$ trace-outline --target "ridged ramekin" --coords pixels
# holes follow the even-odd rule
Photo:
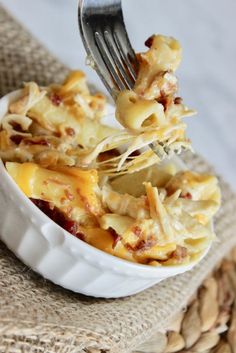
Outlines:
[[[0,201],[1,205],[0,218],[0,238],[15,255],[31,268],[56,284],[76,292],[95,297],[112,298],[123,297],[137,293],[167,278],[190,270],[197,262],[185,265],[166,267],[155,267],[132,263],[113,256],[95,248],[75,237],[60,227],[36,207],[23,193],[7,172],[0,159]],[[0,121],[7,112],[9,103],[20,95],[21,91],[16,91],[0,99]],[[177,158],[176,163],[179,168],[183,168],[183,163]],[[203,256],[207,253],[208,249]]]

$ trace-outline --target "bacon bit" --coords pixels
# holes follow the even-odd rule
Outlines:
[[[155,237],[151,236],[146,242],[145,240],[145,246],[142,248],[138,250],[142,250],[141,251],[147,250],[151,248],[156,245],[157,242]]]
[[[52,93],[49,98],[50,98],[51,102],[56,106],[59,106],[61,103],[62,102],[62,98],[57,94],[56,93]]]
[[[161,91],[160,93],[161,95],[157,100],[157,102],[163,105],[164,109],[164,111],[166,111],[168,107],[172,102],[173,100],[171,96],[168,96],[164,93],[166,92]]]
[[[144,195],[141,197],[144,202],[144,205],[146,209],[149,209],[150,207],[149,201],[147,196],[145,195]]]
[[[120,155],[120,152],[116,149],[111,149],[113,150],[103,152],[99,154],[98,159],[99,162],[107,161],[107,160],[111,159]]]
[[[132,247],[130,244],[128,244],[133,250],[134,251],[138,252],[137,251],[141,252],[146,250],[149,249],[156,244],[156,240],[155,243],[153,240],[149,240],[145,241],[144,239],[141,239],[136,245]]]
[[[53,204],[43,200],[30,198],[31,201],[44,213],[51,219],[60,226],[67,231],[73,235],[77,236],[78,232],[78,226],[77,222],[70,220],[68,220],[64,214],[53,205]]]
[[[48,207],[49,209],[49,203],[43,200],[31,198],[30,199],[36,206],[42,210],[45,209],[45,211]]]
[[[150,246],[149,242],[146,242],[146,241],[142,239],[138,241],[138,243],[133,246],[130,244],[125,244],[125,246],[127,249],[127,250],[131,252],[142,251],[150,247]]]
[[[70,220],[66,220],[65,222],[64,220],[63,227],[63,228],[73,235],[77,236],[77,223],[74,221]]]
[[[186,194],[181,193],[180,196],[182,198],[186,199],[190,199],[191,201],[192,197],[191,193],[187,192]]]
[[[130,252],[133,253],[135,250],[135,248],[129,244],[125,244],[125,248]]]
[[[13,128],[14,130],[20,132],[24,132],[24,131],[19,123],[15,122],[16,121],[11,121],[10,124]]]
[[[139,65],[144,62],[146,62],[147,64],[147,59],[144,57],[146,56],[144,56],[140,53],[136,53],[136,58],[139,64]],[[141,93],[141,94],[142,95],[144,92]],[[136,70],[137,72],[137,69]]]
[[[74,199],[74,197],[72,193],[70,193],[67,189],[63,191],[65,192],[64,193],[67,199],[69,199],[71,201],[75,200]]]
[[[28,139],[24,139],[23,143],[26,145],[39,145],[46,146],[50,146],[50,143],[45,139],[34,140]]]
[[[85,241],[85,235],[82,233],[81,232],[77,232],[75,235],[76,237],[83,241]]]
[[[69,127],[65,128],[65,131],[68,136],[75,136],[75,130],[73,128]]]
[[[166,186],[167,197],[168,196],[172,196],[170,195],[174,194],[175,190],[172,190],[171,186],[167,188]],[[181,195],[180,194],[180,196],[181,196]]]
[[[54,135],[56,137],[60,138],[61,136],[61,132],[54,132],[53,136]]]
[[[164,111],[166,111],[168,104],[168,98],[166,96],[162,96],[157,99],[158,103],[162,104],[164,108]]]
[[[147,240],[143,239],[141,239],[134,245],[133,246],[129,244],[125,244],[125,247],[129,250],[127,251],[134,252],[138,252],[140,253],[153,247],[157,243],[156,238],[155,236],[151,235]]]
[[[183,101],[184,100],[180,97],[176,97],[174,100],[174,104],[181,104]]]
[[[135,226],[132,230],[132,231],[137,237],[141,237],[140,236],[142,232],[141,228],[139,226]]]
[[[14,144],[19,145],[23,139],[24,137],[20,135],[14,135],[10,137],[10,139]]]
[[[176,250],[172,253],[171,257],[175,259],[179,262],[182,262],[184,258],[188,255],[188,251],[187,248],[177,245]]]
[[[153,43],[154,37],[156,36],[153,35],[151,36],[146,40],[144,44],[145,44],[145,46],[149,47],[147,48],[151,48],[151,47]]]
[[[141,154],[140,150],[136,150],[132,152],[129,156],[134,157],[141,155]]]
[[[112,249],[114,249],[116,246],[118,242],[119,241],[121,240],[121,236],[117,234],[115,230],[113,228],[109,227],[108,229],[109,233],[113,236],[114,240],[112,245]]]
[[[53,203],[51,202],[49,202],[49,206],[50,210],[54,210],[55,207]],[[41,194],[44,196],[44,193]]]
[[[148,244],[146,244],[148,243],[144,241],[146,240],[140,240],[136,246],[135,246],[134,250],[136,251],[141,250],[145,250],[146,249]]]

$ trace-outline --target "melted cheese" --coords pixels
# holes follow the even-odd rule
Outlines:
[[[132,253],[128,251],[120,240],[119,239],[116,243],[114,236],[107,230],[106,230],[99,228],[81,228],[82,233],[84,234],[85,240],[88,243],[93,246],[110,254],[133,262],[135,260]]]
[[[51,131],[62,134],[62,136],[68,136],[68,129],[74,129],[74,139],[76,143],[81,145],[85,147],[89,147],[93,146],[100,141],[106,137],[114,134],[117,130],[101,124],[97,121],[89,119],[84,116],[84,112],[80,109],[74,109],[65,105],[59,106],[54,105],[49,98],[46,96],[31,108],[28,114],[33,120],[38,122],[42,127]]]
[[[103,214],[103,210],[100,202],[96,194],[97,180],[96,171],[82,171],[76,168],[65,167],[58,171],[48,169],[40,167],[36,164],[32,163],[25,163],[21,164],[17,163],[7,162],[6,167],[9,173],[27,197],[44,200],[50,202],[71,219],[83,224],[94,224],[96,216]]]
[[[6,168],[8,172],[18,185],[23,192],[24,192],[27,197],[32,197],[32,184],[35,179],[35,176],[36,172],[39,168],[37,164],[31,163],[20,164],[9,162],[6,163]]]
[[[161,260],[161,261],[166,260],[170,257],[171,253],[173,253],[176,249],[176,244],[174,243],[170,243],[163,246],[155,245],[147,249],[144,249],[140,251],[135,254],[135,258],[136,258],[138,262],[145,262],[150,259]]]

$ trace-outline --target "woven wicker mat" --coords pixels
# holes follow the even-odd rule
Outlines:
[[[236,205],[236,198],[224,181],[220,180],[223,194],[223,205],[216,218],[216,230],[219,241],[214,244],[208,256],[192,271],[168,280],[147,290],[142,293],[129,298],[113,300],[101,300],[84,297],[62,289],[45,280],[27,268],[10,253],[2,243],[0,246],[0,352],[55,352],[60,353],[98,351],[102,350],[112,352],[129,352],[135,349],[157,331],[165,328],[172,317],[183,307],[215,265],[236,243],[236,219],[235,215]],[[61,80],[65,75],[67,70],[0,7],[0,96],[20,86],[23,81],[35,80],[40,84],[46,84],[55,80]],[[211,168],[204,160],[197,156],[192,157],[186,156],[187,163],[193,169],[200,172],[209,172]]]

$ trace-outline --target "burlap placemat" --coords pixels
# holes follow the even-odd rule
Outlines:
[[[10,253],[2,243],[0,246],[0,352],[55,352],[59,353],[74,352],[87,352],[93,349],[115,352],[129,352],[151,336],[155,332],[164,328],[176,312],[185,305],[190,297],[219,260],[225,255],[236,242],[236,219],[235,215],[236,205],[236,197],[225,182],[220,180],[223,197],[222,207],[217,215],[215,226],[219,241],[214,244],[208,256],[192,271],[165,281],[142,293],[129,298],[113,300],[101,300],[85,297],[65,290],[48,282],[27,268]],[[56,80],[60,81],[68,71],[0,7],[0,96],[21,86],[22,81],[34,80],[43,85]],[[197,156],[186,156],[186,160],[190,168],[200,172],[209,172],[211,168],[204,160]]]

